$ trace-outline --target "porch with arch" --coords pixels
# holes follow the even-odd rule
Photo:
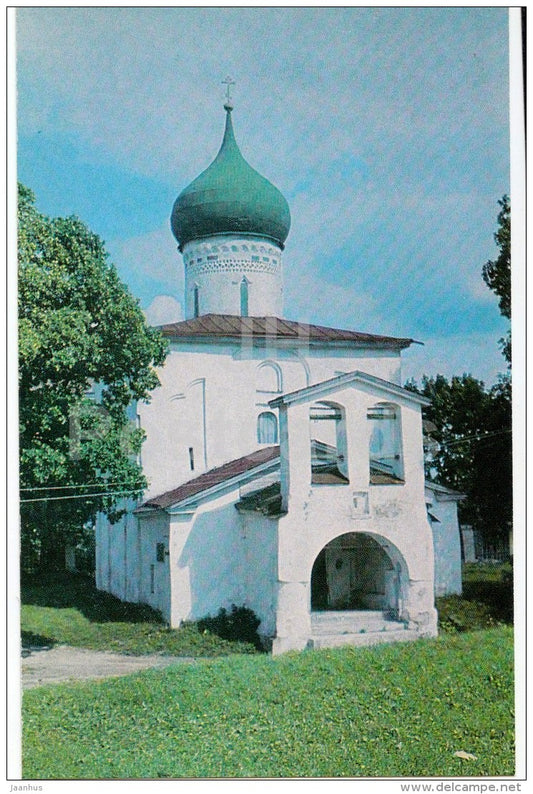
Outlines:
[[[313,562],[310,580],[310,613],[311,633],[310,646],[319,647],[323,644],[331,644],[333,637],[338,637],[332,644],[367,644],[390,637],[389,632],[400,632],[399,640],[408,629],[404,605],[408,597],[409,577],[406,563],[400,551],[387,539],[374,533],[362,532],[348,532],[337,536],[324,545]],[[409,631],[404,638],[409,639]]]

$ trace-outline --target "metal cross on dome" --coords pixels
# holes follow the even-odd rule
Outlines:
[[[235,82],[231,77],[227,76],[226,77],[221,83],[226,85],[226,104],[231,105],[231,86],[235,85]]]

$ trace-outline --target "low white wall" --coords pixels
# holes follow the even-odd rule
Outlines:
[[[245,599],[243,603],[254,611],[261,621],[258,632],[267,637],[271,637],[275,634],[276,622],[277,594],[277,519],[269,518],[256,512],[240,513],[240,518],[243,528],[245,563]]]
[[[453,501],[439,501],[433,492],[427,489],[426,494],[430,502],[429,510],[439,522],[431,521],[435,562],[435,596],[441,596],[462,593],[461,545],[457,513],[457,503]]]
[[[220,608],[230,609],[233,604],[251,608],[261,620],[260,633],[271,636],[274,632],[277,585],[276,568],[277,539],[276,522],[257,513],[240,514],[234,506],[239,497],[239,490],[235,490],[203,504],[193,513],[171,515],[170,553],[170,569],[172,580],[172,605],[171,624],[176,627],[184,620],[194,620],[210,615],[216,615]]]
[[[163,544],[165,553],[169,551],[169,527],[168,516],[164,513],[158,511],[151,515],[139,516],[139,566],[140,570],[138,598],[139,602],[147,604],[160,611],[166,621],[171,622],[171,596],[169,566],[169,554],[164,553],[164,562],[157,561],[157,543]]]
[[[234,506],[238,495],[237,491],[206,502],[188,516],[175,515],[171,517],[170,566],[172,581],[172,626],[178,626],[182,620],[195,620],[209,615],[216,615],[220,608],[230,608],[232,604],[242,605],[246,597],[245,589],[246,565],[239,516]]]

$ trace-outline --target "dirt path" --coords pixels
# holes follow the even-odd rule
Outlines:
[[[23,651],[21,667],[22,671],[22,684],[24,689],[36,687],[42,685],[67,681],[93,679],[121,676],[149,668],[160,668],[175,664],[195,662],[193,658],[166,656],[153,654],[144,656],[128,656],[116,653],[97,651],[66,646],[58,646],[48,649],[31,648]]]

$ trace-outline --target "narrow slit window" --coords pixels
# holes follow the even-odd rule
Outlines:
[[[156,561],[159,562],[164,562],[165,558],[165,544],[163,543],[157,543],[156,546]]]
[[[246,317],[248,316],[248,309],[249,287],[249,281],[244,276],[240,284],[240,300],[241,316]]]
[[[150,593],[153,594],[155,593],[155,565],[151,563],[150,568]]]
[[[195,284],[193,292],[194,312],[194,318],[199,317],[200,312],[199,309],[199,285]]]
[[[278,444],[278,424],[276,415],[271,412],[263,412],[258,416],[257,433],[257,439],[259,444]]]
[[[194,451],[193,447],[189,447],[189,458],[190,470],[193,471],[195,467],[194,464]]]

